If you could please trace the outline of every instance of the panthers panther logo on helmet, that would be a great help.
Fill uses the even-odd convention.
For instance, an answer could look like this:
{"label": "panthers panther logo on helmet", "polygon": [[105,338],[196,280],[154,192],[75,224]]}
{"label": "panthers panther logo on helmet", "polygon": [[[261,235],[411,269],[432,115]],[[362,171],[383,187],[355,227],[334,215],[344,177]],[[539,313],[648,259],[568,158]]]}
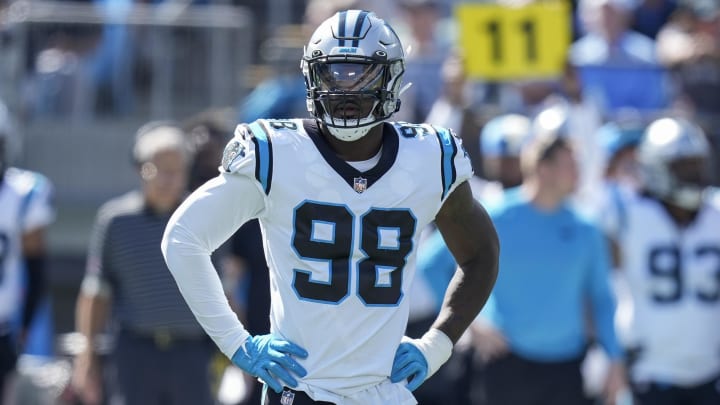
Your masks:
{"label": "panthers panther logo on helmet", "polygon": [[400,109],[401,78],[404,72],[404,52],[399,38],[393,29],[384,21],[371,12],[360,10],[340,11],[324,22],[316,29],[304,51],[301,66],[306,83],[308,111],[327,128],[332,135],[343,141],[355,141],[366,135],[371,128],[386,120]]}

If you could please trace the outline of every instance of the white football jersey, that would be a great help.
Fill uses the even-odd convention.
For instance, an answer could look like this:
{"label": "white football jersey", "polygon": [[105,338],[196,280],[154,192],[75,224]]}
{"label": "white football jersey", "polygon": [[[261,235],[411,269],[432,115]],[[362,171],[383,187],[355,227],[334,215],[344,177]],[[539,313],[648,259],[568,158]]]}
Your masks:
{"label": "white football jersey", "polygon": [[617,239],[622,250],[621,265],[632,299],[632,312],[626,333],[628,347],[639,349],[637,361],[632,365],[631,376],[637,382],[657,381],[680,385],[692,385],[704,382],[720,372],[720,210],[717,204],[709,202],[702,207],[694,221],[686,228],[679,228],[656,199],[635,195],[622,201],[622,224],[618,229]]}
{"label": "white football jersey", "polygon": [[394,353],[405,331],[409,308],[408,296],[415,272],[416,249],[422,231],[434,218],[449,194],[472,175],[470,162],[459,140],[449,130],[424,124],[388,123],[378,163],[371,170],[360,172],[336,156],[310,123],[307,132],[302,120],[261,120],[240,127],[224,153],[224,171],[253,178],[265,195],[264,209],[259,216],[269,266],[272,302],[271,315],[272,332],[305,348],[310,356],[300,361],[308,372],[300,385],[348,395],[386,380],[390,374]]}
{"label": "white football jersey", "polygon": [[5,173],[3,179],[0,183],[0,322],[10,321],[17,313],[21,304],[22,280],[22,272],[24,268],[24,263],[22,251],[22,237],[24,233],[48,225],[54,218],[54,212],[50,204],[51,185],[45,177],[33,172],[14,168],[8,168]]}

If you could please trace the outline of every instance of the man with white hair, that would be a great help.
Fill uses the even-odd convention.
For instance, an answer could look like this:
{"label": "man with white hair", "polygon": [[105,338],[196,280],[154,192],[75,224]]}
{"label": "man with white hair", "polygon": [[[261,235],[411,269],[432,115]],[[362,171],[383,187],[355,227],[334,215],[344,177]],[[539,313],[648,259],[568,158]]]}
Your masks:
{"label": "man with white hair", "polygon": [[134,404],[208,405],[212,403],[208,372],[212,347],[176,287],[162,257],[160,246],[163,231],[172,213],[186,195],[190,159],[186,136],[180,129],[167,122],[154,122],[145,125],[138,131],[132,153],[142,184],[141,190],[134,190],[104,204],[99,210],[90,241],[86,272],[78,299],[76,319],[77,329],[86,338],[85,350],[76,358],[73,382],[74,390],[86,405],[99,404],[105,396],[101,384],[101,365],[96,350],[97,335],[105,329],[113,308],[112,329],[116,344],[110,357],[117,372],[117,396],[121,403]]}

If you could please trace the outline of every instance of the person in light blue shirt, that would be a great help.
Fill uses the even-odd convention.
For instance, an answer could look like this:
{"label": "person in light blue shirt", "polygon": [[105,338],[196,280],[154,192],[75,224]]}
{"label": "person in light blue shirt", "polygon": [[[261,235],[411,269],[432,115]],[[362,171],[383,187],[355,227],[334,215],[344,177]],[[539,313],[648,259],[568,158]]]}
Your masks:
{"label": "person in light blue shirt", "polygon": [[[579,216],[565,200],[575,191],[578,181],[578,168],[570,142],[559,129],[537,128],[532,140],[524,146],[521,155],[523,182],[518,192],[508,194],[498,203],[488,208],[496,227],[503,247],[500,257],[500,275],[487,305],[475,323],[473,341],[476,349],[485,362],[485,386],[488,404],[532,404],[575,405],[589,403],[584,394],[580,366],[593,334],[613,362],[606,382],[607,403],[612,403],[627,386],[622,365],[622,350],[615,333],[614,322],[615,301],[609,284],[610,268],[609,249],[599,228]],[[592,322],[592,333],[587,329],[588,314]]]}

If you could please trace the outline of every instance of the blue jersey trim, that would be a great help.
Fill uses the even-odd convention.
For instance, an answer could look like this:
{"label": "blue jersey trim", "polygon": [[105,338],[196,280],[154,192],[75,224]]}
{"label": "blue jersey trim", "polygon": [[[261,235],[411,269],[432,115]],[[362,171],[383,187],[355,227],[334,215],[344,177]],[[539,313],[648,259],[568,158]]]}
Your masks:
{"label": "blue jersey trim", "polygon": [[271,181],[272,157],[271,144],[266,130],[256,121],[249,125],[249,127],[253,135],[253,141],[255,145],[256,165],[255,178],[261,183],[266,195],[270,193]]}
{"label": "blue jersey trim", "polygon": [[436,132],[441,146],[441,174],[443,191],[442,195],[442,199],[445,198],[452,187],[456,179],[456,170],[454,164],[454,159],[457,154],[457,147],[450,132],[444,128],[436,128]]}

